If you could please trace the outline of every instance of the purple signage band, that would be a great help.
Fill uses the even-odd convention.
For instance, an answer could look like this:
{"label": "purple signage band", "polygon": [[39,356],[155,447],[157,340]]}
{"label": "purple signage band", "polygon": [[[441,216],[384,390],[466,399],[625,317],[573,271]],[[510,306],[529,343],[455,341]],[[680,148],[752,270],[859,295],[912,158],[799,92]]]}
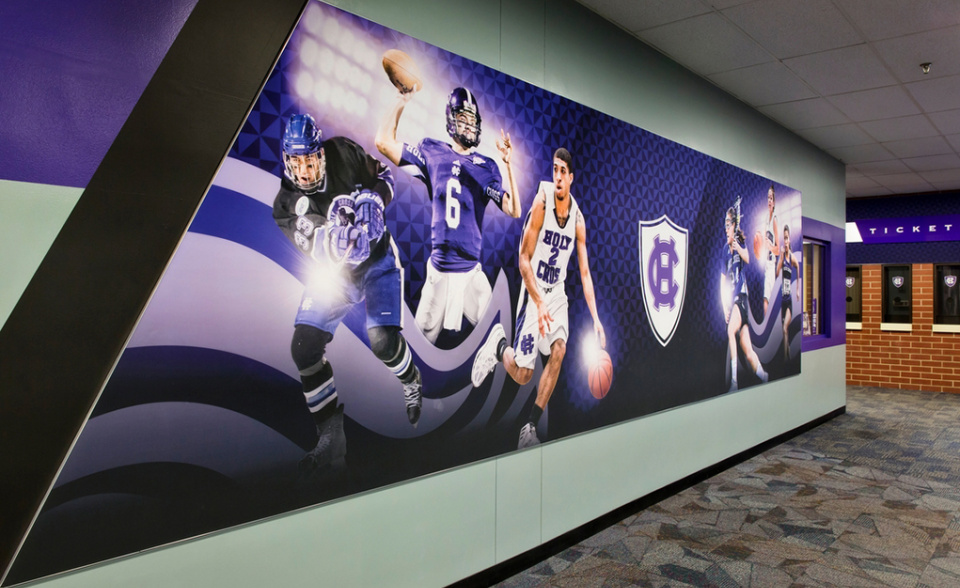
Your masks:
{"label": "purple signage band", "polygon": [[891,243],[906,243],[940,241],[955,241],[960,240],[960,215],[945,215],[941,216],[927,216],[862,220],[854,221],[863,243],[868,244]]}

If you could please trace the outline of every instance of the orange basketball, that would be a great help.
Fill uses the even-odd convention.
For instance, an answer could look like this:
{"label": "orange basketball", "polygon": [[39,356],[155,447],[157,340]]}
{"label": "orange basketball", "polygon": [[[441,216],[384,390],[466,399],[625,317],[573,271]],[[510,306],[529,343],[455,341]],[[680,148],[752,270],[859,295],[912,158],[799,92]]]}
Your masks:
{"label": "orange basketball", "polygon": [[598,399],[602,399],[608,392],[611,386],[613,378],[613,370],[611,358],[606,351],[600,350],[596,363],[590,367],[589,374],[589,388],[592,395]]}
{"label": "orange basketball", "polygon": [[755,234],[753,242],[753,249],[755,256],[759,259],[761,255],[763,243],[763,239],[760,232],[758,230]]}

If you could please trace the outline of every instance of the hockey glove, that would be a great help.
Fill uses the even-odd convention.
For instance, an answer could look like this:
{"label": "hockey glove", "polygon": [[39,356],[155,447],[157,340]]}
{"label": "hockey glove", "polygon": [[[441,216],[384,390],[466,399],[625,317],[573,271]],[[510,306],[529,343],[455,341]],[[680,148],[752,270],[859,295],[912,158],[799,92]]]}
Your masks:
{"label": "hockey glove", "polygon": [[365,232],[369,243],[376,243],[381,237],[385,231],[384,206],[382,199],[377,193],[365,190],[358,195],[355,202],[356,218],[355,225]]}
{"label": "hockey glove", "polygon": [[328,257],[336,263],[345,263],[351,265],[358,265],[367,259],[370,254],[370,242],[365,232],[352,225],[326,227]]}

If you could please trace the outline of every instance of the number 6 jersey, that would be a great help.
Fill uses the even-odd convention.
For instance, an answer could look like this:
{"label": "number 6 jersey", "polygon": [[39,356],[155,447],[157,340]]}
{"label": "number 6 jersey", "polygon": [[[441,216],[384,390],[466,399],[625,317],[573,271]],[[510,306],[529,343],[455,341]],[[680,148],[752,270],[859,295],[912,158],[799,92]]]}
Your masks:
{"label": "number 6 jersey", "polygon": [[499,208],[504,195],[501,174],[495,160],[478,153],[459,154],[447,143],[425,137],[417,146],[404,143],[399,167],[425,183],[432,203],[432,244],[431,263],[441,272],[465,272],[475,268],[480,261],[483,217],[487,203],[492,200]]}

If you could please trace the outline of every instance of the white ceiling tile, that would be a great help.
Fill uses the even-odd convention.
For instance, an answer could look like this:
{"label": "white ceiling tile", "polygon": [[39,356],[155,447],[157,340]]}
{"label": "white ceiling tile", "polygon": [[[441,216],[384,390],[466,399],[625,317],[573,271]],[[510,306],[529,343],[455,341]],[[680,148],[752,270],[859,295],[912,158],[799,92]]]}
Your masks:
{"label": "white ceiling tile", "polygon": [[852,24],[861,30],[869,40],[879,40],[960,24],[960,11],[955,0],[835,0],[838,6],[850,17]]}
{"label": "white ceiling tile", "polygon": [[906,84],[907,90],[912,94],[923,109],[928,112],[935,112],[956,109],[960,104],[960,75],[932,79]]}
{"label": "white ceiling tile", "polygon": [[894,85],[897,81],[867,45],[857,45],[783,60],[784,64],[811,85],[813,89],[825,96]]}
{"label": "white ceiling tile", "polygon": [[[683,66],[704,77],[847,164],[847,197],[960,189],[960,0],[577,0],[664,53]],[[919,64],[928,61],[933,63],[929,74],[922,74]]]}
{"label": "white ceiling tile", "polygon": [[919,114],[920,110],[909,95],[899,85],[831,96],[827,99],[851,119],[856,122]]}
{"label": "white ceiling tile", "polygon": [[955,134],[960,133],[960,110],[951,110],[942,112],[930,113],[928,116],[936,127],[944,134]]}
{"label": "white ceiling tile", "polygon": [[864,122],[860,123],[861,128],[877,140],[883,143],[908,139],[936,136],[938,132],[928,120],[921,115],[888,119]]}
{"label": "white ceiling tile", "polygon": [[[829,0],[769,0],[752,4],[738,6],[724,10],[722,14],[728,18],[777,57],[783,59],[861,43],[863,39]],[[785,34],[785,26],[790,31]]]}
{"label": "white ceiling tile", "polygon": [[779,121],[790,129],[797,130],[848,123],[849,119],[823,98],[811,99],[759,107],[759,111]]}
{"label": "white ceiling tile", "polygon": [[953,153],[953,150],[943,137],[939,136],[888,142],[882,144],[897,157],[904,158],[918,157]]}
{"label": "white ceiling tile", "polygon": [[879,186],[876,188],[852,189],[847,186],[846,193],[847,198],[855,198],[879,196],[894,195],[893,191],[887,188],[877,185]]}
{"label": "white ceiling tile", "polygon": [[626,30],[634,32],[710,12],[710,8],[699,0],[644,0],[640,3],[633,0],[578,0],[584,5],[590,8],[605,18],[618,24]]}
{"label": "white ceiling tile", "polygon": [[817,96],[810,88],[794,74],[778,62],[770,62],[735,70],[715,74],[707,77],[713,82],[755,107],[759,106],[805,99]]}
{"label": "white ceiling tile", "polygon": [[920,175],[939,190],[955,190],[960,189],[960,169],[952,169],[950,170],[945,170],[926,172],[921,172]]}
{"label": "white ceiling tile", "polygon": [[642,40],[652,45],[694,72],[704,75],[755,65],[773,60],[772,56],[741,31],[715,13],[710,13],[643,31],[637,34]]}
{"label": "white ceiling tile", "polygon": [[907,173],[887,175],[873,176],[873,179],[883,186],[898,192],[914,193],[932,191],[935,187],[916,173],[911,172]]}
{"label": "white ceiling tile", "polygon": [[[960,74],[960,62],[957,58],[960,53],[960,25],[937,30],[875,42],[874,48],[896,77],[902,82],[909,82]],[[920,63],[932,63],[929,73],[924,75]]]}
{"label": "white ceiling tile", "polygon": [[960,168],[960,156],[951,153],[949,154],[936,155],[903,159],[904,163],[913,170],[918,172],[944,170]]}
{"label": "white ceiling tile", "polygon": [[719,10],[725,9],[730,7],[747,3],[756,2],[756,0],[705,0],[707,4]]}
{"label": "white ceiling tile", "polygon": [[847,167],[855,169],[866,176],[882,175],[886,175],[898,173],[907,173],[911,171],[900,159],[891,159],[887,161],[877,161],[851,164]]}
{"label": "white ceiling tile", "polygon": [[875,141],[865,133],[855,124],[843,124],[831,126],[807,129],[797,132],[802,136],[821,148],[826,149],[866,144]]}
{"label": "white ceiling tile", "polygon": [[864,189],[875,188],[879,186],[879,184],[869,177],[860,176],[855,178],[848,178],[846,182],[847,188]]}

